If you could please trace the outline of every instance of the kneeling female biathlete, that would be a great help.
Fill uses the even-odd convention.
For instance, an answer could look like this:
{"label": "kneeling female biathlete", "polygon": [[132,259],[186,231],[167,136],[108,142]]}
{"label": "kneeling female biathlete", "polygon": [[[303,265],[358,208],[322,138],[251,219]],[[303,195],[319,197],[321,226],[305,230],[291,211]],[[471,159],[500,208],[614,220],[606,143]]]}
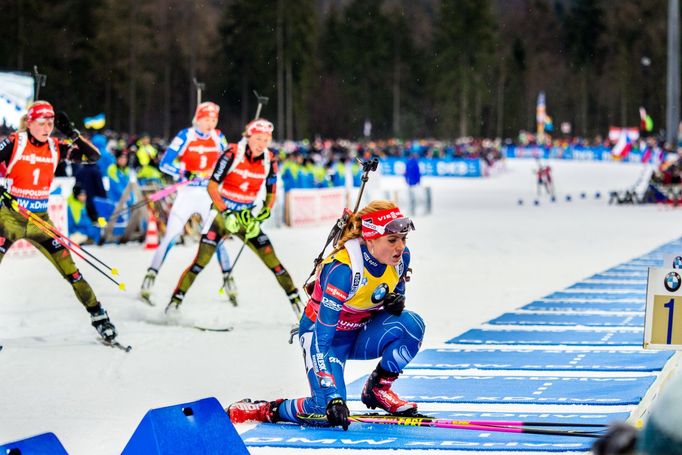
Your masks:
{"label": "kneeling female biathlete", "polygon": [[413,415],[417,414],[417,404],[401,399],[391,388],[401,371],[419,351],[425,330],[424,322],[418,314],[405,309],[405,282],[411,254],[406,246],[407,234],[415,228],[411,219],[404,217],[396,205],[389,201],[375,200],[351,217],[334,250],[322,263],[318,269],[313,291],[299,325],[299,340],[303,349],[308,381],[313,395],[304,398],[269,401],[242,400],[229,406],[227,411],[233,423],[252,421],[306,423],[297,416],[305,414],[326,414],[328,425],[348,428],[349,411],[346,405],[346,388],[343,376],[346,360],[355,360],[380,359],[376,369],[369,375],[361,394],[361,400],[370,409],[380,408],[392,414]]}

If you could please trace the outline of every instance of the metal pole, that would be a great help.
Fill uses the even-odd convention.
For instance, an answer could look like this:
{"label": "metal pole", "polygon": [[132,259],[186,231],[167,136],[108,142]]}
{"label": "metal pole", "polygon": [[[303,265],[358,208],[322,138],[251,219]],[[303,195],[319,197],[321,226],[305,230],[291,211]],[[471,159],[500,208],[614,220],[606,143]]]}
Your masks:
{"label": "metal pole", "polygon": [[39,98],[40,87],[45,87],[46,83],[46,75],[38,73],[38,68],[34,64],[34,80],[35,84],[34,97],[34,101],[38,100]]}
{"label": "metal pole", "polygon": [[666,140],[670,145],[672,151],[676,151],[678,139],[678,129],[680,114],[680,83],[679,54],[680,50],[679,35],[679,0],[668,0],[668,19],[667,50],[667,100],[666,123]]}
{"label": "metal pole", "polygon": [[193,80],[194,85],[196,89],[197,103],[197,107],[202,101],[202,92],[205,88],[205,83],[200,82],[199,83],[195,76]]}
{"label": "metal pole", "polygon": [[254,119],[258,119],[259,118],[262,107],[268,103],[269,99],[268,97],[260,96],[255,89],[253,92],[257,98],[258,102],[257,110]]}

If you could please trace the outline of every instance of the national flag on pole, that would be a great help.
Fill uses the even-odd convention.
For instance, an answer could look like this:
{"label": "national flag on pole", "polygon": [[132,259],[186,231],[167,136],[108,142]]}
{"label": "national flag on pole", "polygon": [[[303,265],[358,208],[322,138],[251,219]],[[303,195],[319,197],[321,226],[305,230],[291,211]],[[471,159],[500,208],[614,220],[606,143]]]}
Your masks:
{"label": "national flag on pole", "polygon": [[86,117],[83,121],[86,128],[91,129],[97,130],[101,129],[105,126],[106,122],[105,115],[104,113],[100,113],[96,115],[91,117]]}
{"label": "national flag on pole", "polygon": [[540,91],[538,95],[536,107],[536,131],[539,137],[541,137],[544,131],[545,127],[546,106],[545,101],[545,95],[544,91]]}
{"label": "national flag on pole", "polygon": [[647,113],[644,107],[639,107],[640,119],[640,130],[646,132],[653,132],[653,121],[651,117]]}

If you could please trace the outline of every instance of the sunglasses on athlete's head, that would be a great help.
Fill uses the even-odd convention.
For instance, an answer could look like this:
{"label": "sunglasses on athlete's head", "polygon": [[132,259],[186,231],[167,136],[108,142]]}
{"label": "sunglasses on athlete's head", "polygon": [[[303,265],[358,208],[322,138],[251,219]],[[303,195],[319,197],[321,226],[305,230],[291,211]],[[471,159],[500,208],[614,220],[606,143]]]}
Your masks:
{"label": "sunglasses on athlete's head", "polygon": [[410,230],[415,230],[414,224],[410,218],[403,217],[394,219],[384,225],[374,224],[372,220],[364,219],[361,221],[366,234],[368,230],[374,231],[376,234],[365,237],[373,237],[386,235],[395,234],[404,235],[408,234]]}
{"label": "sunglasses on athlete's head", "polygon": [[397,234],[405,235],[409,233],[410,230],[415,230],[413,222],[410,218],[398,218],[393,220],[384,226],[377,226],[378,230],[384,235]]}

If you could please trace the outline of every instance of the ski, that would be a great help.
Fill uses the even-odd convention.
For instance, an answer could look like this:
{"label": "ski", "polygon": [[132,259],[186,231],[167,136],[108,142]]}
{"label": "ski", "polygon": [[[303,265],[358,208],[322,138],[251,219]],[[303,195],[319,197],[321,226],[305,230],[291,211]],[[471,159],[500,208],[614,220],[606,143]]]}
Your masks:
{"label": "ski", "polygon": [[117,348],[124,351],[125,352],[129,352],[132,350],[132,346],[128,345],[126,346],[115,340],[111,341],[107,341],[103,339],[99,339],[100,342],[105,346],[111,347],[113,348]]}
{"label": "ski", "polygon": [[[531,422],[509,421],[473,420],[458,420],[435,418],[420,414],[409,416],[385,414],[352,414],[348,417],[351,422],[408,426],[414,426],[498,432],[519,433],[598,438],[604,434],[603,429],[608,425],[598,424],[576,424],[556,422]],[[299,414],[298,419],[313,425],[323,425],[328,421],[325,414]],[[573,427],[582,429],[556,429],[556,427]],[[584,430],[585,427],[601,429],[592,431]]]}
{"label": "ski", "polygon": [[144,294],[141,292],[139,295],[139,299],[144,303],[150,306],[155,307],[155,303],[151,301],[150,295]]}
{"label": "ski", "polygon": [[204,332],[229,332],[233,330],[233,327],[214,328],[198,326],[195,325],[190,327]]}

